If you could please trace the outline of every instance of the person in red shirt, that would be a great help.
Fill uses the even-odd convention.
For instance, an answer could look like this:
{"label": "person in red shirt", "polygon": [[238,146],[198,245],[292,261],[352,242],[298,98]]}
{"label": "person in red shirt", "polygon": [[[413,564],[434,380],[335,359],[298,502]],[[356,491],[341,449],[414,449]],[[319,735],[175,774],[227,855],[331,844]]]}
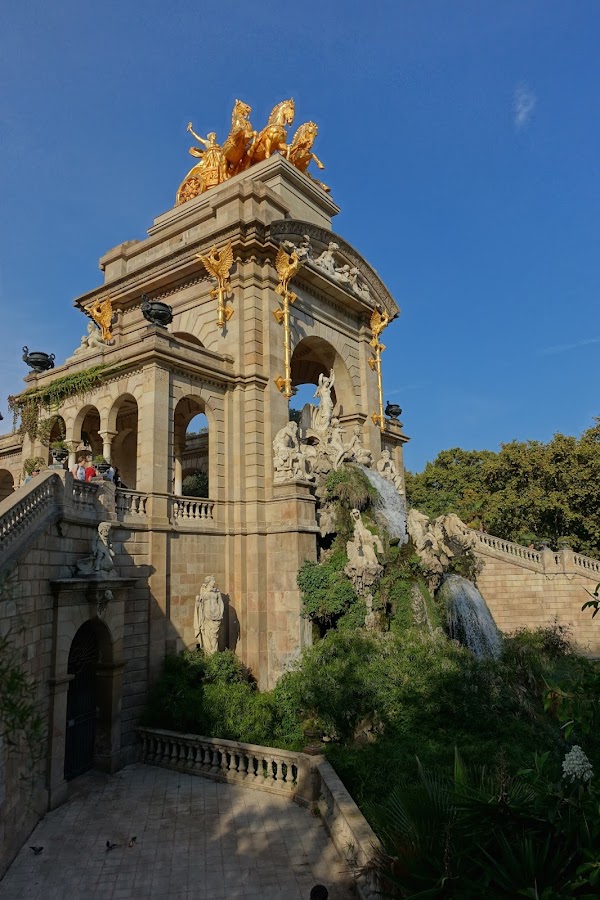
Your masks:
{"label": "person in red shirt", "polygon": [[88,466],[86,466],[85,471],[85,481],[90,482],[93,478],[97,476],[96,468],[90,462]]}

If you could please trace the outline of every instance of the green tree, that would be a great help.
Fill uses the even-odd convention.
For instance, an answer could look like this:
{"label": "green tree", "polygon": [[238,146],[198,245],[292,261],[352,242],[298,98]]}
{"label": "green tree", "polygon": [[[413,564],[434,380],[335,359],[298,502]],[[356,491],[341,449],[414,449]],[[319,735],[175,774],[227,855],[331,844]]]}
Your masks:
{"label": "green tree", "polygon": [[594,556],[600,554],[600,520],[596,512],[600,507],[600,418],[595,418],[595,424],[578,438],[558,433],[547,443],[537,441],[513,442],[501,445],[500,451],[466,451],[459,448],[444,451],[419,474],[407,473],[407,491],[410,504],[433,517],[453,511],[473,527],[483,527],[492,534],[518,542],[545,540],[556,546],[561,539],[568,539],[575,550]]}

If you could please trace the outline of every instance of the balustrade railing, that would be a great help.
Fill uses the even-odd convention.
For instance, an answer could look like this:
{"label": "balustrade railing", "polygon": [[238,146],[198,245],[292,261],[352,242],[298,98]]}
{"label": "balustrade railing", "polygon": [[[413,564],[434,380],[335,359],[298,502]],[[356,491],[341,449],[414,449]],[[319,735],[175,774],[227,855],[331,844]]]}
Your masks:
{"label": "balustrade railing", "polygon": [[119,518],[126,516],[145,517],[147,514],[147,509],[148,495],[137,491],[127,489],[117,488],[115,495],[115,501],[117,516]]}
{"label": "balustrade railing", "polygon": [[596,577],[596,575],[600,581],[600,561],[579,554],[573,553],[573,561],[576,567],[583,569],[587,573]]}
{"label": "balustrade railing", "polygon": [[314,799],[314,758],[306,754],[226,740],[179,733],[158,729],[138,728],[141,744],[140,761],[148,764],[177,769],[179,771],[202,775],[216,780],[239,783],[266,791],[293,796],[308,802]]}
{"label": "balustrade railing", "polygon": [[501,554],[541,566],[542,566],[542,560],[541,551],[526,547],[476,530],[471,530],[471,534],[474,535],[479,544]]}
{"label": "balustrade railing", "polygon": [[214,517],[214,510],[215,502],[209,499],[178,496],[171,497],[171,519],[182,524],[191,524],[203,521],[213,521]]}
{"label": "balustrade railing", "polygon": [[39,476],[39,481],[28,491],[26,495],[15,502],[12,497],[7,498],[6,504],[8,508],[0,514],[0,545],[4,549],[32,524],[36,519],[41,518],[55,501],[57,492],[57,486],[60,482],[58,476],[50,475],[45,477]]}
{"label": "balustrade railing", "polygon": [[[73,478],[71,490],[71,496],[73,504],[77,510],[91,511],[96,509],[96,499],[98,491],[97,484],[90,483]],[[68,491],[68,484],[66,488]]]}

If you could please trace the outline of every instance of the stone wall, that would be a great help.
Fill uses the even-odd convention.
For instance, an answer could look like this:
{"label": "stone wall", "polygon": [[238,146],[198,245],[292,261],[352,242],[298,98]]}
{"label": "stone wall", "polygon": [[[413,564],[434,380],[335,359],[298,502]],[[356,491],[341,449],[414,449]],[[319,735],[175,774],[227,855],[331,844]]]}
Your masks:
{"label": "stone wall", "polygon": [[600,657],[600,622],[592,617],[591,610],[582,611],[582,605],[590,598],[585,590],[593,592],[600,579],[600,562],[578,555],[567,549],[556,552],[549,550],[535,551],[485,535],[480,535],[476,555],[484,566],[476,581],[499,628],[506,633],[521,628],[536,628],[557,622],[567,625],[579,650],[587,655]]}

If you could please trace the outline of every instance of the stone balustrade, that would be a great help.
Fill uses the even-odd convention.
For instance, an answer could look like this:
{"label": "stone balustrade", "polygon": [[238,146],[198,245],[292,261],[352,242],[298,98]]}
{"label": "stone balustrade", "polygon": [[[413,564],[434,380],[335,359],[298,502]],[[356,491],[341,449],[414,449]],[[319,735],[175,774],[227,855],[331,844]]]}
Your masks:
{"label": "stone balustrade", "polygon": [[221,739],[185,734],[154,728],[139,727],[138,734],[141,742],[140,761],[150,765],[155,765],[209,778],[238,784],[244,787],[285,795],[303,805],[308,805],[319,814],[340,856],[353,871],[358,895],[363,900],[372,900],[380,895],[372,861],[381,847],[380,842],[333,768],[323,757]]}
{"label": "stone balustrade", "polygon": [[0,503],[0,548],[3,552],[8,550],[17,540],[39,522],[45,521],[49,513],[62,502],[63,490],[62,479],[56,472],[41,474],[21,488],[18,495],[13,494]]}
{"label": "stone balustrade", "polygon": [[306,754],[221,739],[209,738],[191,734],[182,734],[160,729],[138,728],[141,741],[140,761],[210,778],[214,780],[236,783],[249,787],[279,794],[284,794],[306,803],[315,802],[319,795],[315,789],[315,758]]}
{"label": "stone balustrade", "polygon": [[184,525],[192,525],[202,523],[212,523],[214,519],[214,512],[215,502],[209,499],[198,498],[179,496],[172,496],[170,502],[170,515],[171,521]]}
{"label": "stone balustrade", "polygon": [[145,518],[147,514],[148,495],[134,490],[118,488],[115,494],[115,502],[117,519],[121,520],[126,517]]}
{"label": "stone balustrade", "polygon": [[570,547],[563,547],[556,552],[546,547],[539,550],[525,547],[516,543],[493,536],[485,532],[470,529],[470,533],[475,539],[474,553],[484,555],[488,554],[547,575],[563,573],[568,574],[574,574],[578,573],[589,578],[600,577],[600,561],[574,552]]}
{"label": "stone balustrade", "polygon": [[[74,507],[81,511],[94,511],[96,508],[96,500],[98,492],[98,485],[74,479],[73,478],[71,488],[71,496]],[[65,486],[68,491],[68,484]]]}

